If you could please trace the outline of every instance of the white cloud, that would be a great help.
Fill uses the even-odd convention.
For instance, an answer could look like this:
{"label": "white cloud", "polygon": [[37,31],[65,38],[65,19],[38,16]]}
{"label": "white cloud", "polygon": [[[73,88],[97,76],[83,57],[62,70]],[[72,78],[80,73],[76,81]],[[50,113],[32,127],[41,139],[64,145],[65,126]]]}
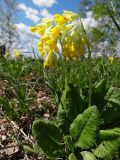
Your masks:
{"label": "white cloud", "polygon": [[40,20],[39,14],[38,10],[35,9],[27,6],[23,3],[19,3],[21,4],[18,4],[17,8],[20,10],[24,11],[25,14],[27,18],[31,20],[35,23],[38,23]]}
{"label": "white cloud", "polygon": [[15,25],[20,31],[25,32],[29,32],[29,26],[26,25],[22,23],[18,23],[20,24],[15,24]]}
{"label": "white cloud", "polygon": [[95,21],[95,19],[93,17],[91,12],[87,12],[87,14],[86,18],[82,18],[82,21],[84,25],[85,29],[87,29],[91,27],[96,27],[97,25],[97,21]]}
{"label": "white cloud", "polygon": [[18,9],[23,11],[28,19],[32,20],[34,23],[38,23],[40,21],[41,17],[50,18],[53,16],[53,15],[49,13],[47,9],[44,8],[39,11],[33,8],[27,6],[23,3],[19,3],[17,7]]}
{"label": "white cloud", "polygon": [[40,15],[43,17],[48,18],[52,18],[53,16],[53,15],[49,13],[47,9],[43,9],[40,11]]}
{"label": "white cloud", "polygon": [[40,7],[51,7],[58,2],[55,0],[32,0],[34,4]]}
{"label": "white cloud", "polygon": [[36,33],[37,34],[33,34],[30,30],[30,26],[28,26],[23,23],[18,23],[20,24],[15,24],[15,26],[16,26],[21,37],[25,40],[25,37],[27,42],[28,39],[32,39],[32,41],[35,37],[35,39],[39,39],[39,35]]}
{"label": "white cloud", "polygon": [[16,46],[18,46],[18,49],[20,49],[22,53],[23,54],[29,56],[33,56],[33,48],[36,53],[37,56],[38,53],[37,44],[39,41],[39,36],[37,34],[33,34],[30,30],[30,26],[28,26],[22,23],[18,23],[20,24],[15,24],[16,28],[17,27],[19,35],[19,39]]}
{"label": "white cloud", "polygon": [[37,15],[38,13],[38,11],[37,10],[27,6],[23,3],[19,3],[21,4],[18,4],[18,9],[20,9],[24,11],[26,11],[26,9],[32,14],[33,14]]}
{"label": "white cloud", "polygon": [[40,19],[39,17],[35,15],[27,14],[27,16],[26,17],[30,19],[35,23],[37,23],[41,20]]}

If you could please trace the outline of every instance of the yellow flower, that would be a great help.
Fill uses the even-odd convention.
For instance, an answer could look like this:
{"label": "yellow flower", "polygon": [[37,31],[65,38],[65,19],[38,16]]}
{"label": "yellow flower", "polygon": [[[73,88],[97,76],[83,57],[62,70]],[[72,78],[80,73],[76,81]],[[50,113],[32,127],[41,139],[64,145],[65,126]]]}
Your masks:
{"label": "yellow flower", "polygon": [[64,10],[63,12],[63,16],[70,22],[76,19],[77,18],[79,18],[79,15],[73,12]]}
{"label": "yellow flower", "polygon": [[44,40],[43,42],[42,40],[38,42],[38,47],[43,47],[44,45]]}
{"label": "yellow flower", "polygon": [[58,14],[55,14],[54,17],[57,24],[63,25],[67,22],[67,18],[62,15]]}
{"label": "yellow flower", "polygon": [[78,60],[76,59],[78,58],[74,57],[71,59],[75,62]]}
{"label": "yellow flower", "polygon": [[58,50],[57,43],[56,39],[51,39],[46,41],[46,45],[48,45],[48,46],[50,50],[50,51],[54,51],[57,52]]}
{"label": "yellow flower", "polygon": [[38,41],[38,49],[40,53],[40,54],[43,58],[46,52],[45,47],[45,43],[42,39],[39,43]]}
{"label": "yellow flower", "polygon": [[44,42],[51,39],[50,35],[46,35],[48,34],[45,35],[45,33],[40,39],[43,43]]}
{"label": "yellow flower", "polygon": [[49,52],[44,62],[44,67],[52,67],[56,65],[56,57],[54,53],[53,52]]}
{"label": "yellow flower", "polygon": [[53,22],[53,19],[51,18],[43,18],[41,24],[47,28],[51,26]]}
{"label": "yellow flower", "polygon": [[65,34],[69,32],[74,26],[74,24],[67,24],[69,25],[65,25],[62,29],[62,34]]}
{"label": "yellow flower", "polygon": [[50,32],[54,38],[59,39],[60,39],[62,35],[61,34],[61,27],[60,26],[57,26],[53,27],[50,31]]}
{"label": "yellow flower", "polygon": [[38,27],[30,27],[30,31],[34,33],[36,32],[37,28]]}
{"label": "yellow flower", "polygon": [[75,48],[73,44],[71,47],[71,51],[74,52],[75,50]]}
{"label": "yellow flower", "polygon": [[45,54],[45,53],[44,49],[42,47],[38,47],[39,53],[43,58]]}
{"label": "yellow flower", "polygon": [[74,45],[70,43],[69,43],[65,45],[63,55],[65,56],[63,57],[69,58],[76,57],[76,51]]}
{"label": "yellow flower", "polygon": [[69,50],[69,49],[71,46],[71,44],[69,43],[65,45],[65,48]]}
{"label": "yellow flower", "polygon": [[76,23],[74,23],[75,21],[76,20],[80,18],[79,14],[74,13],[70,11],[63,11],[65,12],[61,15],[59,14],[55,14],[53,18],[46,18],[42,19],[41,23],[39,24],[35,27],[30,30],[33,32],[37,31],[41,36],[40,38],[40,42],[38,44],[38,49],[42,57],[46,57],[44,56],[47,55],[46,60],[45,58],[44,66],[53,66],[55,62],[55,57],[59,49],[58,48],[59,45],[62,45],[59,47],[62,52],[63,56],[67,59],[76,60],[82,55],[84,54],[85,48],[87,44],[88,46],[88,42],[86,39],[85,32],[84,34],[83,28],[80,22],[81,21],[76,21]]}
{"label": "yellow flower", "polygon": [[21,58],[22,56],[20,51],[16,49],[14,49],[13,52],[14,57],[17,59]]}
{"label": "yellow flower", "polygon": [[70,53],[71,58],[77,58],[78,57],[78,53],[76,49],[72,50],[72,47],[71,49],[71,53],[70,51],[71,55]]}
{"label": "yellow flower", "polygon": [[109,59],[110,64],[112,64],[114,60],[114,57],[112,56],[110,56]]}
{"label": "yellow flower", "polygon": [[68,42],[67,44],[67,41],[64,47],[63,53],[64,57],[74,59],[72,58],[77,58],[84,54],[84,47],[80,46],[78,47],[75,46],[73,42]]}
{"label": "yellow flower", "polygon": [[70,58],[70,56],[68,50],[65,49],[63,52],[64,57],[66,58]]}
{"label": "yellow flower", "polygon": [[73,44],[72,44],[70,48],[70,54],[71,58],[77,58],[78,56],[78,52]]}
{"label": "yellow flower", "polygon": [[45,26],[39,26],[38,28],[37,26],[37,30],[38,34],[43,35],[45,31],[46,27],[45,29]]}

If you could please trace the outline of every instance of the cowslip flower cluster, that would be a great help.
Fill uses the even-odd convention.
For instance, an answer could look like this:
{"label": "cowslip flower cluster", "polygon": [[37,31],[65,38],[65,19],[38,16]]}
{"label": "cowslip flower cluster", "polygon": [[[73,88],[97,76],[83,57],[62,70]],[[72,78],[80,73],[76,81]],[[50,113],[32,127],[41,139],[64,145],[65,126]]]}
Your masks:
{"label": "cowslip flower cluster", "polygon": [[13,55],[15,59],[21,59],[22,57],[22,55],[20,51],[16,49],[13,50]]}
{"label": "cowslip flower cluster", "polygon": [[[57,55],[62,56],[65,58],[70,59],[78,59],[82,54],[83,56],[85,48],[86,42],[86,40],[83,32],[82,29],[80,21],[80,18],[78,14],[68,11],[64,11],[62,15],[58,14],[55,14],[53,18],[43,18],[41,22],[41,23],[34,27],[31,27],[31,32],[35,33],[36,31],[40,36],[40,40],[38,44],[38,49],[40,53],[41,56],[45,59],[44,62],[44,66],[51,67],[55,65],[56,63]],[[60,49],[59,47],[60,45]]]}
{"label": "cowslip flower cluster", "polygon": [[113,56],[109,56],[108,60],[109,58],[109,63],[112,64],[114,60],[114,57]]}

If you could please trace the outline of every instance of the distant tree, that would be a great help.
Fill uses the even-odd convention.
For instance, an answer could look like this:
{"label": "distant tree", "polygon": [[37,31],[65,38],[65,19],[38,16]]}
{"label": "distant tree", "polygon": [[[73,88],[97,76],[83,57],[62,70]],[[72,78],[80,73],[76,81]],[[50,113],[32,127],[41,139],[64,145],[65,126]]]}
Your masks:
{"label": "distant tree", "polygon": [[[92,13],[93,17],[97,22],[97,26],[91,28],[92,37],[92,41],[93,41],[96,47],[96,51],[102,50],[100,51],[103,53],[110,53],[108,54],[116,53],[117,47],[116,47],[120,39],[119,40],[120,34],[119,28],[120,26],[120,0],[81,0],[80,3],[80,11],[83,17],[86,17],[87,13],[90,12]],[[107,44],[107,46],[105,49],[105,44]]]}
{"label": "distant tree", "polygon": [[14,24],[14,21],[16,9],[17,0],[0,0],[0,41],[1,45],[5,45],[6,46],[8,50],[10,50],[17,34],[16,28]]}

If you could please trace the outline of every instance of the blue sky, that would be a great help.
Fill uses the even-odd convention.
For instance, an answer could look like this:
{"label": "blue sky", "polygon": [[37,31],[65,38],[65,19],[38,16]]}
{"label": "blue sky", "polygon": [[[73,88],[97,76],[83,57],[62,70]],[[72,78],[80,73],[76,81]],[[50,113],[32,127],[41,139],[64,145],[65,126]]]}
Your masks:
{"label": "blue sky", "polygon": [[[56,13],[62,13],[63,10],[68,10],[79,13],[79,6],[80,0],[18,0],[18,7],[19,11],[17,21],[17,23],[23,23],[28,26],[37,24],[37,22],[38,22],[40,18],[44,17],[44,14],[46,13],[46,17],[47,17],[47,13],[51,14],[52,15]],[[26,14],[30,14],[28,13],[27,13],[29,9],[34,10],[34,14],[31,14],[31,16],[35,14],[35,16],[34,18],[33,16],[33,19]],[[39,13],[43,12],[42,11],[44,11],[43,14],[44,13],[43,15]],[[38,13],[39,14],[36,13],[35,13],[35,9]],[[47,1],[46,2],[46,3],[43,2]],[[38,16],[38,20],[37,18]],[[34,20],[35,19],[37,20]]]}

